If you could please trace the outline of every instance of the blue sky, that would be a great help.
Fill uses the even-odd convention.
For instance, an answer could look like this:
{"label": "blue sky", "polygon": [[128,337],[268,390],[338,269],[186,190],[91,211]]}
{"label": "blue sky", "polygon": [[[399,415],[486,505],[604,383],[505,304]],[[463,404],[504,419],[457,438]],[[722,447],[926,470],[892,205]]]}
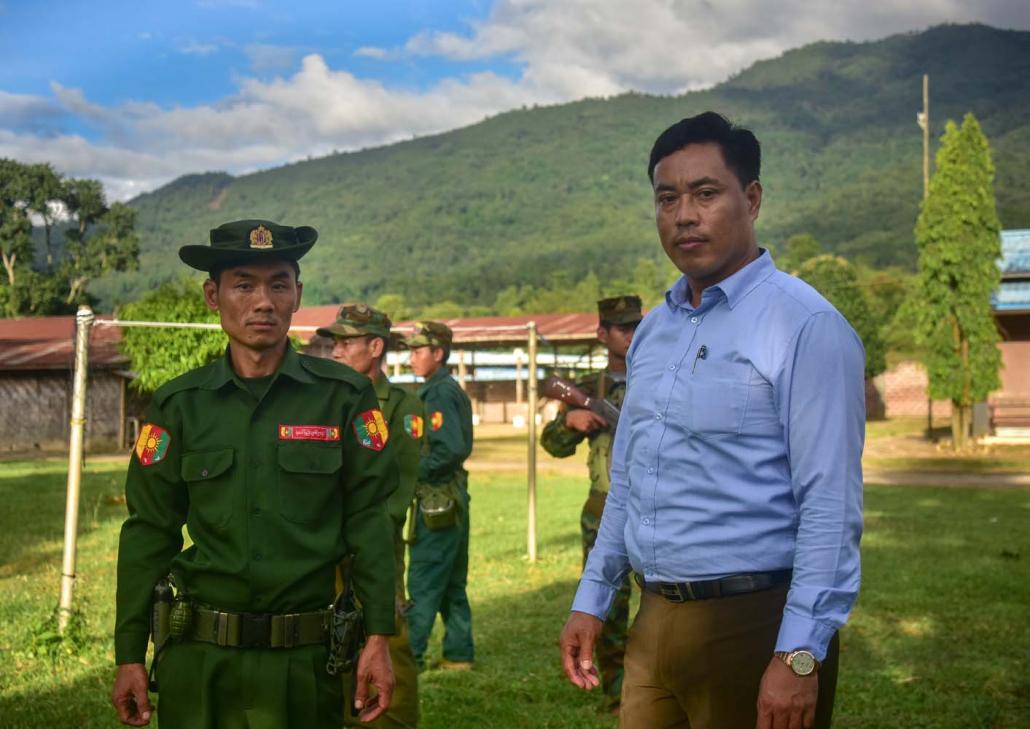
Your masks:
{"label": "blue sky", "polygon": [[62,174],[101,178],[112,198],[125,199],[193,171],[224,170],[239,174],[311,156],[383,144],[474,123],[489,115],[527,104],[551,104],[628,92],[678,93],[715,84],[754,62],[816,40],[866,40],[946,22],[983,22],[1000,27],[1030,29],[1030,4],[1025,0],[908,0],[843,0],[821,3],[802,0],[467,0],[434,3],[427,0],[284,2],[276,0],[167,0],[104,1],[0,0],[0,155],[27,162],[50,161]]}

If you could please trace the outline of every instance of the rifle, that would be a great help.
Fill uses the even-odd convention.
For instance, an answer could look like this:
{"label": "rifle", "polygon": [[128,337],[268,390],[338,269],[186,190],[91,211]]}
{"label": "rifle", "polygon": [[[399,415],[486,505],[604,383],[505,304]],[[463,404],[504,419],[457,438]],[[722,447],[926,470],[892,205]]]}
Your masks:
{"label": "rifle", "polygon": [[593,398],[588,396],[578,387],[573,383],[556,375],[553,375],[543,382],[541,391],[544,396],[561,401],[569,405],[590,410],[604,418],[612,430],[616,428],[619,419],[620,409],[604,398]]}

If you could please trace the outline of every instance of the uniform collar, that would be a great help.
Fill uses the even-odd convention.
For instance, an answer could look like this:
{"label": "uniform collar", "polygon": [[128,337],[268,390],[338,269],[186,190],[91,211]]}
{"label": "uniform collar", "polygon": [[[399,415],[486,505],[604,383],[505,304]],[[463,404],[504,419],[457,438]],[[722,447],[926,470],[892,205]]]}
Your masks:
{"label": "uniform collar", "polygon": [[419,394],[423,393],[436,383],[450,377],[450,368],[444,365],[439,368],[429,377],[425,381],[418,390]]}
{"label": "uniform collar", "polygon": [[378,375],[373,381],[373,387],[377,397],[381,402],[389,399],[390,395],[390,380],[381,370]]}
{"label": "uniform collar", "polygon": [[[227,347],[222,358],[213,364],[211,373],[203,387],[207,389],[215,390],[219,389],[231,381],[240,387],[246,389],[232,367],[229,347]],[[299,354],[294,349],[288,340],[284,357],[275,375],[283,374],[301,383],[311,384],[315,381],[308,372],[303,368]]]}
{"label": "uniform collar", "polygon": [[[755,288],[777,271],[776,267],[766,249],[760,249],[760,254],[756,259],[722,281],[706,289],[702,296],[705,297],[709,291],[722,293],[731,309],[751,292]],[[680,308],[693,309],[690,289],[686,276],[682,276],[666,293],[666,303],[672,309]]]}

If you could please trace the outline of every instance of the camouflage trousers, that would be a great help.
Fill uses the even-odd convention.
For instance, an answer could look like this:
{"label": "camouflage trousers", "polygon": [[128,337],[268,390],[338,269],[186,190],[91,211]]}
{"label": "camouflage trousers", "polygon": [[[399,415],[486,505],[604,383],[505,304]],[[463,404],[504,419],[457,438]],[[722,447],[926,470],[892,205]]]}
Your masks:
{"label": "camouflage trousers", "polygon": [[[623,666],[629,619],[629,604],[631,592],[631,584],[628,574],[620,586],[603,626],[599,643],[595,649],[595,659],[599,669],[607,708],[615,710],[620,704],[624,670]],[[584,567],[588,556],[596,541],[606,496],[603,492],[592,490],[581,514],[581,529]]]}

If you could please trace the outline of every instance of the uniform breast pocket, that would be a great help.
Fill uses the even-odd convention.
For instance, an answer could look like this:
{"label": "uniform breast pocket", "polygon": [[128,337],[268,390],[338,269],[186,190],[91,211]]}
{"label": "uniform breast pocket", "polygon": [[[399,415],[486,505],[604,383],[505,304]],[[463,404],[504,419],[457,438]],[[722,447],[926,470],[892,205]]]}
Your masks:
{"label": "uniform breast pocket", "polygon": [[677,398],[677,406],[680,420],[692,434],[705,439],[715,439],[735,436],[740,434],[747,408],[751,373],[750,365],[726,362],[703,362],[686,380],[682,389],[683,399]]}
{"label": "uniform breast pocket", "polygon": [[331,513],[338,513],[342,492],[339,473],[342,465],[342,451],[338,445],[334,447],[319,444],[298,442],[283,442],[278,445],[278,487],[280,513],[288,520],[301,523],[312,523]]}
{"label": "uniform breast pocket", "polygon": [[181,458],[181,477],[187,484],[190,502],[189,518],[191,522],[218,530],[223,529],[229,522],[233,512],[235,495],[232,482],[233,478],[234,448],[226,448],[210,451],[184,452]]}

